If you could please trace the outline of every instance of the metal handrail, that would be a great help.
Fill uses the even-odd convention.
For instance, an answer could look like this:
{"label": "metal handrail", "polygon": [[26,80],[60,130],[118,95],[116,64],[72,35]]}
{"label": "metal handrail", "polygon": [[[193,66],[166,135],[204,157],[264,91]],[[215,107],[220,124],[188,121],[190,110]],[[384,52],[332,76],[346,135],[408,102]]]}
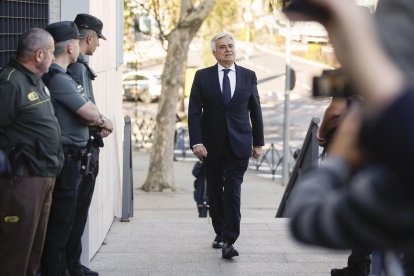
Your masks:
{"label": "metal handrail", "polygon": [[285,209],[290,193],[294,186],[298,181],[305,171],[318,164],[319,154],[319,145],[316,139],[316,132],[318,128],[319,118],[317,117],[313,117],[310,123],[302,148],[296,161],[295,165],[291,174],[283,196],[276,214],[276,217],[285,217]]}

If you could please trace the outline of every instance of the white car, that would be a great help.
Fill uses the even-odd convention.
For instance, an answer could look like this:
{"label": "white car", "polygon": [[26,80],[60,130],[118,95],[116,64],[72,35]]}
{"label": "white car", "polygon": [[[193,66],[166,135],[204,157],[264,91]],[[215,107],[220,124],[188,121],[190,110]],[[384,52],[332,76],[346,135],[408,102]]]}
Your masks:
{"label": "white car", "polygon": [[124,100],[139,100],[145,103],[149,103],[158,100],[160,96],[161,92],[161,74],[156,72],[150,71],[131,71],[123,74],[122,79],[122,84],[124,93],[123,96]]}

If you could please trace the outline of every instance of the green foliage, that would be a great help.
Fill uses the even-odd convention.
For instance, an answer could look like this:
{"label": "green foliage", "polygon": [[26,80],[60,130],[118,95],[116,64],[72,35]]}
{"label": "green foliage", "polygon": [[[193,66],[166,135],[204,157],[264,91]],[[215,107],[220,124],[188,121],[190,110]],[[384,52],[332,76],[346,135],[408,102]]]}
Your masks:
{"label": "green foliage", "polygon": [[[157,30],[153,33],[144,33],[148,35],[157,36],[163,46],[170,33],[177,25],[179,19],[181,0],[124,0],[125,37],[133,37],[133,32],[143,32],[139,30],[137,22],[140,17],[149,17],[156,22]],[[127,43],[126,50],[130,50],[131,46]]]}
{"label": "green foliage", "polygon": [[124,0],[124,51],[130,51],[133,49],[134,45],[134,34],[135,16],[136,18],[135,12],[138,6],[138,5],[137,1],[133,0]]}
{"label": "green foliage", "polygon": [[176,26],[179,19],[180,11],[181,0],[165,0],[162,7],[159,7],[159,12],[163,13],[163,18],[161,18],[164,24],[164,33],[169,34]]}
{"label": "green foliage", "polygon": [[232,27],[238,20],[240,18],[238,9],[239,5],[238,1],[218,0],[217,1],[214,8],[211,14],[207,18],[203,26],[207,29],[206,33],[209,31],[214,33],[218,31],[232,31]]}

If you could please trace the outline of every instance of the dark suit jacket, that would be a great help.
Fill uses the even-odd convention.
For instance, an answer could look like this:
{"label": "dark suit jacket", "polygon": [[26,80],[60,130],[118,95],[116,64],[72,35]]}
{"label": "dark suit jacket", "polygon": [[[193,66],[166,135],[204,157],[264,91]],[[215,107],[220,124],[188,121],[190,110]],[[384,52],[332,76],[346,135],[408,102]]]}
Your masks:
{"label": "dark suit jacket", "polygon": [[211,67],[199,70],[196,72],[190,95],[188,115],[190,142],[191,147],[197,144],[204,144],[210,156],[222,154],[225,144],[225,140],[228,135],[231,147],[235,155],[240,158],[247,158],[251,156],[253,146],[264,146],[263,123],[260,102],[257,87],[257,79],[254,71],[235,65],[236,73],[236,85],[234,95],[226,108],[224,103],[219,81],[218,67],[217,64]]}

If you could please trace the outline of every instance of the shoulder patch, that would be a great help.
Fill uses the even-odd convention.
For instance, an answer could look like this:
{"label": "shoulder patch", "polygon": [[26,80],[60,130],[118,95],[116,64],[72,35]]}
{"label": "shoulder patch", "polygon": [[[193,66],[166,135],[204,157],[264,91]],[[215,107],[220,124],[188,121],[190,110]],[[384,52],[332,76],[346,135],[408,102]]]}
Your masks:
{"label": "shoulder patch", "polygon": [[77,87],[76,87],[79,93],[82,93],[84,90],[83,86],[80,84],[78,84]]}
{"label": "shoulder patch", "polygon": [[29,92],[27,95],[27,99],[28,97],[29,101],[34,101],[39,99],[39,98],[38,94],[34,91]]}

